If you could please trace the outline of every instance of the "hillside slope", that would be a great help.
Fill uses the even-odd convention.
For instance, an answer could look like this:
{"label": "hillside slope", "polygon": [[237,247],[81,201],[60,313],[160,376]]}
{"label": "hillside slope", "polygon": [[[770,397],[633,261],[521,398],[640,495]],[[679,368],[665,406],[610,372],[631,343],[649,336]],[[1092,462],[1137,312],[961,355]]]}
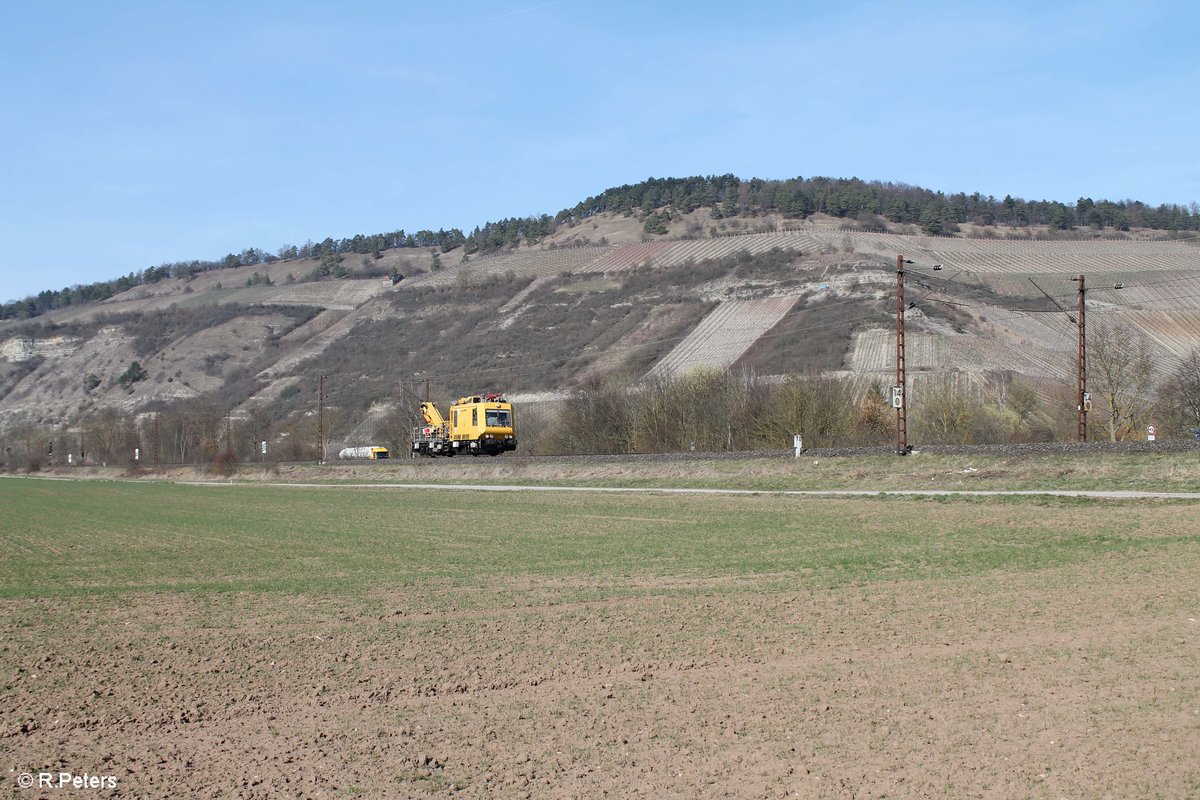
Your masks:
{"label": "hillside slope", "polygon": [[[66,429],[106,407],[130,414],[189,402],[239,414],[264,413],[276,423],[313,412],[317,375],[327,375],[327,402],[350,431],[392,398],[429,381],[438,397],[487,390],[558,392],[600,373],[616,373],[630,380],[702,367],[746,367],[762,374],[819,370],[889,382],[894,370],[895,256],[913,260],[909,276],[909,364],[915,391],[938,375],[1019,375],[1049,398],[1074,374],[1075,326],[1042,295],[1042,288],[1068,307],[1075,305],[1075,275],[1087,275],[1089,319],[1121,321],[1144,333],[1163,370],[1200,343],[1200,242],[1132,237],[1076,240],[984,237],[938,237],[845,229],[824,223],[756,219],[750,232],[680,238],[708,221],[703,210],[674,222],[671,234],[645,241],[635,218],[609,214],[557,232],[538,245],[465,260],[460,248],[439,255],[440,269],[429,252],[384,251],[379,258],[349,264],[345,279],[300,282],[316,265],[303,259],[212,272],[137,287],[103,302],[54,311],[32,321],[0,323],[0,427],[10,431],[24,424]],[[382,267],[405,278],[357,277]],[[122,382],[134,361],[146,377]]]}

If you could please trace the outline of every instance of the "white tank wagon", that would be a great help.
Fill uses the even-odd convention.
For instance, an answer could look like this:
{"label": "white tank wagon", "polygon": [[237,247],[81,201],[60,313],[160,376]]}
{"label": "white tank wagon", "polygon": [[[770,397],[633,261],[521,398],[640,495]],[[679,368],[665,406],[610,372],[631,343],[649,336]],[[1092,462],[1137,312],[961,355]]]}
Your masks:
{"label": "white tank wagon", "polygon": [[344,447],[337,456],[341,460],[350,460],[357,459],[378,460],[390,458],[388,448],[377,446]]}

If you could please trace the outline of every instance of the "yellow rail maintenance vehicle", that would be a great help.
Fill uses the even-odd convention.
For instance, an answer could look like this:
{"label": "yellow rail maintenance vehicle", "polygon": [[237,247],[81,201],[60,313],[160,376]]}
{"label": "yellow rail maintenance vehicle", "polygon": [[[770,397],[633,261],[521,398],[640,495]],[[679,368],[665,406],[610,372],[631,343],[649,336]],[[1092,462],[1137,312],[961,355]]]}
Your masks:
{"label": "yellow rail maintenance vehicle", "polygon": [[412,439],[412,451],[414,455],[441,455],[452,456],[460,453],[498,455],[502,452],[515,450],[517,445],[515,417],[512,404],[501,394],[489,394],[459,398],[450,405],[448,417],[444,417],[432,402],[423,402],[420,407],[425,424],[414,429]]}

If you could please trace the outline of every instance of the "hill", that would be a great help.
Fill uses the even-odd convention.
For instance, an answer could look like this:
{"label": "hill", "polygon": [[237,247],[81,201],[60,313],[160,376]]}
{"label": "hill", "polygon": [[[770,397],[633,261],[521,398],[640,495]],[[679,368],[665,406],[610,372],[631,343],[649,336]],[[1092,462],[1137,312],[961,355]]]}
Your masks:
{"label": "hill", "polygon": [[74,441],[98,417],[136,421],[119,435],[146,443],[146,414],[157,411],[181,420],[170,435],[188,439],[183,419],[206,431],[174,454],[234,437],[235,425],[243,450],[268,432],[277,453],[303,455],[311,437],[318,376],[325,375],[331,446],[378,437],[387,414],[429,387],[436,398],[494,389],[540,398],[607,377],[627,383],[678,378],[698,368],[743,370],[761,377],[819,373],[886,387],[894,378],[895,256],[909,259],[908,365],[913,403],[953,385],[1001,395],[1016,382],[1051,407],[1069,393],[1075,369],[1075,326],[1041,291],[1073,309],[1078,274],[1087,276],[1089,322],[1099,328],[1115,320],[1135,330],[1162,378],[1200,343],[1200,241],[1135,230],[1116,233],[961,225],[957,236],[932,236],[905,224],[871,228],[826,215],[730,217],[699,207],[668,214],[661,235],[645,232],[651,214],[606,211],[560,224],[535,242],[472,257],[467,241],[449,249],[393,248],[337,261],[341,278],[321,275],[322,257],[297,258],[198,272],[137,285],[104,300],[49,310],[33,319],[0,322],[0,421],[8,439]]}

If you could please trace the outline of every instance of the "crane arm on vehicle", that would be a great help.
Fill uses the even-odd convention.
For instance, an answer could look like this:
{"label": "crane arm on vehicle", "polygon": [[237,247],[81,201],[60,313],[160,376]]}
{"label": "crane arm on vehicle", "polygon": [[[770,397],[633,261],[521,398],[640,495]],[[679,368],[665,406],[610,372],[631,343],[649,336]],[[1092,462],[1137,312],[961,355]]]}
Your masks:
{"label": "crane arm on vehicle", "polygon": [[427,425],[434,427],[440,427],[446,424],[445,420],[432,402],[423,402],[420,407],[424,419]]}

